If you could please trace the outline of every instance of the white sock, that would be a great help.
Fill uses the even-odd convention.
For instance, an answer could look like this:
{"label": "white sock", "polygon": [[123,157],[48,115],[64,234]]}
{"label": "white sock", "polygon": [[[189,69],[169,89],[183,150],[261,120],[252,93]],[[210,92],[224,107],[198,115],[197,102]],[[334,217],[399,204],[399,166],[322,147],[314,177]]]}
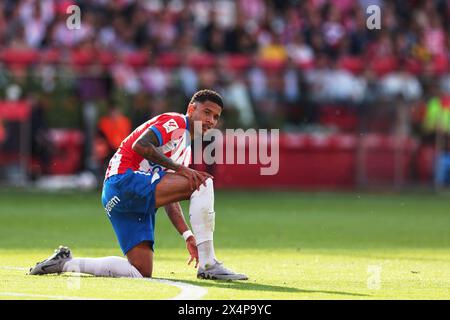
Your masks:
{"label": "white sock", "polygon": [[214,250],[213,241],[209,240],[197,245],[199,257],[199,266],[203,268],[208,264],[211,265],[215,263],[215,259],[216,259]]}
{"label": "white sock", "polygon": [[214,195],[213,182],[210,178],[206,180],[206,187],[203,185],[191,195],[189,211],[191,225],[197,244],[199,256],[199,263],[200,267],[204,268],[206,264],[214,264],[216,260],[213,243],[213,235],[215,222],[214,201]]}
{"label": "white sock", "polygon": [[109,256],[111,257],[93,258],[74,258],[65,263],[63,267],[63,272],[73,272],[90,274],[95,276],[114,277],[119,277],[142,278],[142,276],[138,270],[132,265],[131,265],[127,259],[121,257]]}

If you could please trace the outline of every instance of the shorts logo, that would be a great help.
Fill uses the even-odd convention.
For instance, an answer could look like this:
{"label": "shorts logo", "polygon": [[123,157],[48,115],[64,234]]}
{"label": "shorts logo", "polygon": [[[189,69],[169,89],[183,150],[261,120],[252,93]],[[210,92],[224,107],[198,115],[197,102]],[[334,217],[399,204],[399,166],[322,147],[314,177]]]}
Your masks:
{"label": "shorts logo", "polygon": [[153,184],[156,180],[160,179],[160,175],[158,174],[159,170],[155,172],[154,172],[152,176],[151,184]]}
{"label": "shorts logo", "polygon": [[109,200],[105,207],[106,214],[110,217],[111,217],[110,213],[113,208],[120,202],[120,198],[119,198],[116,196],[115,196],[110,200]]}
{"label": "shorts logo", "polygon": [[166,133],[169,133],[179,128],[179,127],[176,121],[172,119],[170,119],[170,120],[163,124],[164,129],[165,127]]}

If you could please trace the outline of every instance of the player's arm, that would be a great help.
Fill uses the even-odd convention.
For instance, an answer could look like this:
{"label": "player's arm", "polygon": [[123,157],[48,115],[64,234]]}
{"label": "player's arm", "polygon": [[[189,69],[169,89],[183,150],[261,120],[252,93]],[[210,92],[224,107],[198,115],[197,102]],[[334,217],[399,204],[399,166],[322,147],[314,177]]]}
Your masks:
{"label": "player's arm", "polygon": [[[184,235],[183,234],[190,229],[187,225],[179,202],[175,202],[165,206],[165,210],[171,222],[178,231],[180,235]],[[188,252],[189,250],[190,258],[187,264],[190,264],[195,258],[196,262],[195,266],[196,268],[198,264],[198,252],[195,237],[191,235],[185,239]]]}
{"label": "player's arm", "polygon": [[167,214],[171,222],[181,236],[184,232],[185,232],[189,230],[189,228],[186,222],[180,205],[179,202],[175,202],[167,205],[164,207]]}
{"label": "player's arm", "polygon": [[132,149],[146,159],[157,164],[174,171],[178,171],[182,165],[176,163],[171,159],[167,157],[161,152],[156,148],[160,145],[158,139],[155,134],[152,130],[147,130],[133,143]]}
{"label": "player's arm", "polygon": [[213,177],[205,172],[197,171],[176,163],[171,159],[167,157],[161,152],[157,148],[159,144],[158,138],[152,130],[147,130],[133,143],[132,149],[137,153],[146,159],[152,162],[164,167],[172,170],[183,176],[185,176],[189,181],[191,189],[192,190],[198,189],[201,184],[205,184],[206,179]]}

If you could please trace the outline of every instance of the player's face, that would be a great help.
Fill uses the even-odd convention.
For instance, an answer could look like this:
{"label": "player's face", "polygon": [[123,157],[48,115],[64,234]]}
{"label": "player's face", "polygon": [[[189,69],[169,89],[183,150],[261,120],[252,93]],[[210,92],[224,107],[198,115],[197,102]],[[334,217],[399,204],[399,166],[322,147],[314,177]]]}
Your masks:
{"label": "player's face", "polygon": [[216,126],[222,111],[222,108],[214,102],[207,101],[202,103],[197,102],[194,104],[190,105],[188,113],[191,118],[194,122],[201,122],[201,132],[194,132],[195,135],[203,135],[209,130]]}

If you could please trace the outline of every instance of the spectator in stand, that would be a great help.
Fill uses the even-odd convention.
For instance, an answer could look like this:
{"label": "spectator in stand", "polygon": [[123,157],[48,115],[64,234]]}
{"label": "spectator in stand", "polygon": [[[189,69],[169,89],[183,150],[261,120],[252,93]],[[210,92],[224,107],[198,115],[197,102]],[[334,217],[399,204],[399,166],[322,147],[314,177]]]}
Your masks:
{"label": "spectator in stand", "polygon": [[1,118],[0,121],[0,147],[3,144],[7,137],[6,132],[5,125],[4,127],[3,122]]}
{"label": "spectator in stand", "polygon": [[365,55],[368,61],[372,61],[378,59],[389,57],[394,57],[395,53],[393,42],[390,34],[386,31],[382,30],[378,35],[376,39],[370,43],[366,51]]}
{"label": "spectator in stand", "polygon": [[[251,105],[258,109],[261,101],[270,106],[289,104],[294,107],[298,98],[295,68],[305,68],[305,74],[310,85],[312,100],[321,101],[331,85],[331,96],[352,97],[347,91],[350,83],[364,82],[372,71],[374,63],[392,58],[408,59],[408,67],[402,71],[408,79],[410,73],[419,73],[411,76],[432,81],[442,81],[443,85],[449,82],[448,64],[450,9],[448,1],[438,0],[434,1],[328,0],[286,1],[272,0],[206,1],[202,0],[180,1],[127,1],[81,0],[77,2],[82,9],[82,24],[80,30],[68,30],[66,24],[66,7],[74,2],[67,0],[2,0],[0,4],[0,44],[2,53],[12,49],[11,59],[14,63],[2,61],[9,72],[19,66],[32,74],[36,83],[44,84],[46,92],[60,97],[58,82],[63,83],[67,77],[79,84],[80,100],[100,102],[113,97],[129,103],[130,97],[142,92],[172,98],[174,91],[189,96],[202,86],[213,86],[219,90],[230,87],[230,83],[223,83],[224,76],[220,70],[202,70],[191,64],[191,57],[208,52],[214,61],[224,54],[243,55],[247,61],[231,79],[238,79],[237,87],[250,94]],[[368,30],[366,26],[366,9],[368,5],[382,6],[382,30]],[[398,75],[388,75],[397,69],[375,73],[365,97],[375,97],[379,94],[374,88]],[[339,62],[343,56],[350,56],[357,62],[362,60],[363,65],[348,73],[334,62],[331,68],[325,61]],[[79,70],[80,65],[73,65],[74,56],[86,49],[94,53],[87,63],[89,68]],[[14,53],[16,49],[22,52],[32,49],[44,57],[37,64]],[[130,63],[129,54],[146,53],[153,58],[149,63]],[[14,81],[23,91],[25,83],[13,78],[0,79],[0,90],[5,91]],[[47,65],[52,65],[55,74],[62,79],[49,80],[40,78]],[[161,55],[176,57],[167,65],[158,65]],[[62,104],[56,99],[51,99],[52,105],[46,112],[54,112]],[[279,63],[278,69],[272,74],[273,64],[261,63],[260,58]],[[170,100],[170,108],[180,109],[178,97]],[[111,73],[114,81],[107,86],[104,76]],[[256,116],[255,121],[259,126],[267,121]],[[335,86],[330,84],[330,79],[343,81]],[[281,106],[276,112],[289,112]],[[362,68],[368,71],[359,76]],[[296,66],[290,65],[290,58]]]}
{"label": "spectator in stand", "polygon": [[340,11],[334,6],[330,6],[327,18],[325,24],[324,22],[321,30],[323,34],[328,53],[334,58],[338,57],[337,56],[338,50],[341,43],[345,35],[345,31],[344,27],[342,23],[342,19]]}
{"label": "spectator in stand", "polygon": [[315,62],[315,67],[310,69],[305,72],[305,75],[308,86],[314,99],[318,101],[324,100],[324,95],[326,92],[325,90],[328,72],[328,63],[329,65],[328,59],[325,53],[322,53],[316,57]]}
{"label": "spectator in stand", "polygon": [[111,71],[114,84],[117,89],[125,94],[135,94],[142,90],[142,84],[140,79],[133,68],[127,64],[122,61],[118,61],[117,63],[112,66]]}
{"label": "spectator in stand", "polygon": [[284,90],[283,88],[284,96],[284,100],[291,104],[295,104],[299,101],[300,95],[300,75],[296,66],[292,60],[288,60],[288,62],[283,73],[283,78]]}
{"label": "spectator in stand", "polygon": [[35,2],[34,4],[29,2],[30,6],[28,8],[24,6],[21,11],[22,15],[23,24],[25,28],[25,36],[28,46],[33,47],[40,47],[42,43],[46,33],[47,27],[49,23],[53,17],[45,14],[41,10],[49,10],[46,12],[52,12],[53,5],[44,5],[49,1],[45,1],[41,3]]}
{"label": "spectator in stand", "polygon": [[264,18],[268,9],[267,8],[263,0],[239,0],[239,7],[238,11],[243,13],[242,14],[249,20],[249,24],[253,27],[258,25]]}
{"label": "spectator in stand", "polygon": [[6,43],[7,34],[8,26],[8,22],[6,17],[5,16],[5,5],[4,3],[0,3],[0,46],[4,46]]}
{"label": "spectator in stand", "polygon": [[431,87],[431,93],[430,98],[427,102],[422,124],[422,128],[425,135],[433,135],[439,132],[450,134],[450,95],[445,95],[436,87]]}
{"label": "spectator in stand", "polygon": [[356,77],[345,69],[338,68],[337,61],[329,61],[329,68],[325,71],[322,86],[323,93],[322,95],[327,102],[335,101],[343,103],[357,103],[363,100],[366,84],[365,79]]}
{"label": "spectator in stand", "polygon": [[425,63],[430,61],[432,57],[432,53],[429,50],[426,44],[426,37],[425,32],[421,31],[416,42],[412,45],[411,53],[413,57],[422,63]]}
{"label": "spectator in stand", "polygon": [[185,97],[189,97],[193,95],[198,89],[198,75],[195,71],[186,61],[187,60],[183,60],[179,69],[178,70],[178,74],[177,76],[180,82],[180,86],[185,96]]}
{"label": "spectator in stand", "polygon": [[227,75],[226,80],[223,97],[224,97],[224,101],[231,109],[235,109],[237,113],[236,127],[242,127],[247,128],[251,127],[255,125],[255,117],[248,90],[243,79],[237,72],[232,72]]}
{"label": "spectator in stand", "polygon": [[395,13],[396,11],[396,5],[394,2],[390,1],[383,1],[382,10],[381,20],[381,24],[386,32],[390,33],[399,30],[399,20]]}
{"label": "spectator in stand", "polygon": [[440,16],[434,11],[431,17],[429,17],[429,24],[424,30],[425,34],[424,37],[425,41],[425,45],[428,50],[432,56],[444,56],[448,54],[445,44],[446,36]]}
{"label": "spectator in stand", "polygon": [[289,59],[285,67],[283,74],[283,101],[286,108],[286,113],[287,115],[286,120],[287,124],[292,124],[296,125],[300,122],[301,112],[301,99],[304,92],[302,92],[305,88],[302,86],[304,85],[302,73],[298,70],[297,66],[293,61]]}
{"label": "spectator in stand", "polygon": [[94,28],[95,16],[92,12],[86,12],[83,16],[83,22],[79,29],[68,30],[66,22],[67,16],[65,12],[59,12],[57,16],[57,21],[55,26],[52,37],[52,46],[65,48],[71,48],[75,47],[83,41],[96,36]]}
{"label": "spectator in stand", "polygon": [[306,43],[305,43],[303,35],[299,32],[294,38],[293,42],[289,43],[286,47],[288,56],[293,62],[299,66],[305,67],[312,66],[314,59],[314,52],[312,48]]}
{"label": "spectator in stand", "polygon": [[401,60],[398,70],[390,73],[386,75],[380,79],[381,93],[389,97],[401,96],[404,100],[409,101],[413,101],[418,99],[422,94],[422,88],[420,83],[417,77],[408,72],[406,68],[406,62]]}
{"label": "spectator in stand", "polygon": [[285,121],[285,116],[284,112],[286,108],[283,102],[284,86],[282,74],[278,73],[272,73],[269,77],[268,75],[267,91],[263,98],[256,106],[256,113],[259,120],[260,126],[263,128],[280,128]]}
{"label": "spectator in stand", "polygon": [[142,91],[133,96],[132,102],[132,108],[131,113],[132,129],[136,128],[144,122],[152,118],[155,114],[153,110],[152,104],[152,100],[148,94]]}
{"label": "spectator in stand", "polygon": [[299,12],[299,8],[293,7],[288,7],[283,15],[284,15],[283,24],[281,33],[282,37],[282,41],[285,45],[293,42],[298,34],[300,34],[303,23],[302,19],[300,17]]}
{"label": "spectator in stand", "polygon": [[105,116],[101,117],[98,123],[98,129],[99,135],[108,146],[108,152],[103,159],[103,162],[108,161],[117,150],[123,140],[131,133],[132,125],[130,120],[113,104],[108,104],[108,112]]}
{"label": "spectator in stand", "polygon": [[242,15],[238,11],[235,25],[228,29],[225,34],[225,52],[236,54],[251,54],[255,52],[256,48],[256,43],[249,30],[248,24],[246,18]]}
{"label": "spectator in stand", "polygon": [[39,170],[33,171],[33,178],[43,174],[48,174],[50,168],[52,152],[52,144],[48,136],[49,130],[45,114],[48,107],[48,100],[45,96],[40,96],[31,103],[32,110],[31,115],[31,153],[33,157],[39,161]]}
{"label": "spectator in stand", "polygon": [[267,36],[266,44],[261,46],[260,53],[260,57],[264,60],[278,62],[285,62],[288,56],[285,46],[282,44],[280,35],[273,31],[271,31]]}
{"label": "spectator in stand", "polygon": [[149,66],[143,68],[139,73],[140,81],[142,84],[142,89],[149,93],[156,95],[163,95],[167,90],[169,86],[170,82],[169,74],[160,67],[152,60]]}
{"label": "spectator in stand", "polygon": [[153,40],[158,44],[158,51],[161,52],[170,51],[173,47],[175,43],[179,31],[176,26],[174,22],[174,17],[170,11],[166,7],[160,13],[153,15],[151,24],[150,35]]}
{"label": "spectator in stand", "polygon": [[256,57],[252,61],[250,69],[247,76],[248,78],[248,84],[250,93],[253,100],[255,104],[259,103],[263,99],[264,99],[267,92],[267,78],[266,73],[257,63]]}
{"label": "spectator in stand", "polygon": [[363,54],[370,42],[373,37],[374,33],[367,29],[366,22],[366,17],[363,11],[359,8],[355,8],[352,12],[352,16],[354,16],[353,25],[349,29],[348,37],[350,42],[350,48],[349,53],[350,55],[359,56]]}
{"label": "spectator in stand", "polygon": [[212,10],[209,20],[206,26],[200,30],[199,35],[199,41],[201,46],[206,52],[213,53],[220,53],[225,51],[225,32],[218,23],[218,11]]}

